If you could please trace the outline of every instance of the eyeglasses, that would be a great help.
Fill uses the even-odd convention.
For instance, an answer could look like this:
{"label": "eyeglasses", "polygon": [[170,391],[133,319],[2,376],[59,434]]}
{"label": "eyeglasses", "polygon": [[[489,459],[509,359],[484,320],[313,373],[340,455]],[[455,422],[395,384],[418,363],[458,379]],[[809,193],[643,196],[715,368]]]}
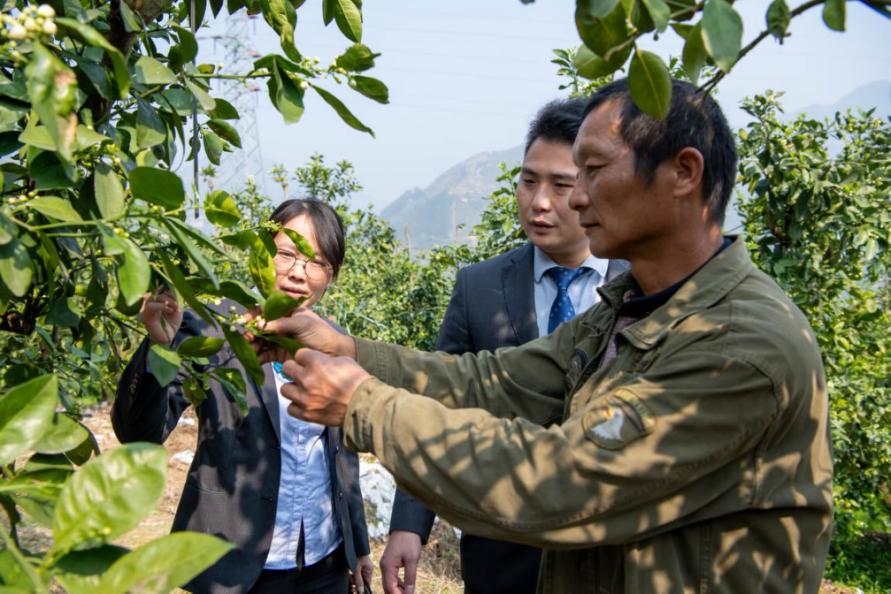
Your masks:
{"label": "eyeglasses", "polygon": [[297,263],[301,264],[307,277],[313,280],[323,280],[327,278],[329,271],[329,264],[318,260],[310,260],[289,252],[284,252],[278,251],[273,258],[274,267],[278,274],[286,274],[290,272]]}

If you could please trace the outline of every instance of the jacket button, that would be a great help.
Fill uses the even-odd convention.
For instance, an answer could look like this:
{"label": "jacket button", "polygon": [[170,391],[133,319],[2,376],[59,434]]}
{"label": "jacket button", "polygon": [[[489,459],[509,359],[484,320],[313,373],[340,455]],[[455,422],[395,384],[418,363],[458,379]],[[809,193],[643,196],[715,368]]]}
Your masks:
{"label": "jacket button", "polygon": [[338,494],[338,498],[342,499],[343,498],[343,494],[342,491],[339,491]]}

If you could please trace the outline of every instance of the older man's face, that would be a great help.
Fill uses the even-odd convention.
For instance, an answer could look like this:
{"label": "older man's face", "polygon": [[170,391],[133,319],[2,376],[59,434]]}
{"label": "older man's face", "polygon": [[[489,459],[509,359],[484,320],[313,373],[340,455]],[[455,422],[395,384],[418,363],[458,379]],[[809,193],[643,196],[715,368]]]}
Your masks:
{"label": "older man's face", "polygon": [[592,254],[601,258],[629,258],[643,250],[672,225],[671,191],[667,185],[667,167],[659,166],[652,182],[648,183],[635,172],[635,152],[620,137],[621,106],[614,100],[600,106],[585,118],[573,147],[573,158],[579,169],[577,182],[570,200],[570,206],[578,212],[581,225],[585,230]]}

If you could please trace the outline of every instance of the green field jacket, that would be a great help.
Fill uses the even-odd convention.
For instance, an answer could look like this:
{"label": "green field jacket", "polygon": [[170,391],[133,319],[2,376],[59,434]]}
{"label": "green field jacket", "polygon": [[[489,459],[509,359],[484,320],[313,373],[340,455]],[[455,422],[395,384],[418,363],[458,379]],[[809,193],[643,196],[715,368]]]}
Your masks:
{"label": "green field jacket", "polygon": [[617,357],[600,366],[623,296],[634,282],[627,274],[601,289],[602,303],[543,337],[519,347],[459,356],[421,352],[357,339],[358,360],[374,377],[363,382],[350,401],[344,426],[346,442],[352,449],[374,453],[405,489],[455,525],[474,534],[544,547],[538,590],[544,593],[597,593],[738,592],[817,593],[828,549],[832,503],[832,469],[825,379],[816,338],[802,314],[771,279],[754,268],[740,238],[689,278],[666,304],[616,334]]}

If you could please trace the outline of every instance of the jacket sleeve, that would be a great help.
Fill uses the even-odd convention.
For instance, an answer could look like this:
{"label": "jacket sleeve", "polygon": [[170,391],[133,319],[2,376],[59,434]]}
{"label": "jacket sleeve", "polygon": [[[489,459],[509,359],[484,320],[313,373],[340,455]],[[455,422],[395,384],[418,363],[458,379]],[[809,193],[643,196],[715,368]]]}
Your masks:
{"label": "jacket sleeve", "polygon": [[[461,268],[458,273],[451,297],[440,328],[436,346],[437,350],[455,354],[475,351],[467,317],[465,292],[467,271]],[[419,535],[423,545],[428,540],[436,515],[422,503],[400,489],[397,489],[392,509],[389,531],[409,531]]]}
{"label": "jacket sleeve", "polygon": [[[140,345],[125,369],[117,386],[116,397],[111,410],[111,419],[114,432],[120,442],[125,443],[140,441],[162,443],[176,426],[180,416],[189,404],[182,392],[182,372],[167,386],[161,387],[155,377],[147,368],[147,358],[151,343],[147,337]],[[185,312],[183,322],[172,343],[177,345],[187,338],[199,334],[199,327],[194,316],[189,312]]]}
{"label": "jacket sleeve", "polygon": [[[555,372],[534,355],[543,338],[522,348],[426,363],[426,378],[404,382],[416,391],[439,394],[440,403],[371,378],[362,383],[350,402],[344,426],[347,446],[374,453],[397,480],[398,485],[436,510],[447,521],[474,534],[549,548],[565,548],[630,542],[697,513],[707,513],[707,507],[724,493],[739,505],[747,505],[744,486],[755,473],[752,451],[778,412],[772,381],[754,365],[707,346],[683,351],[656,362],[644,374],[624,373],[608,386],[587,386],[592,395],[562,423],[546,427],[521,418],[500,418],[497,393],[507,390],[523,391],[524,379],[543,375],[553,384]],[[468,392],[460,404],[480,404],[482,409],[450,409],[456,402],[453,392]]]}

